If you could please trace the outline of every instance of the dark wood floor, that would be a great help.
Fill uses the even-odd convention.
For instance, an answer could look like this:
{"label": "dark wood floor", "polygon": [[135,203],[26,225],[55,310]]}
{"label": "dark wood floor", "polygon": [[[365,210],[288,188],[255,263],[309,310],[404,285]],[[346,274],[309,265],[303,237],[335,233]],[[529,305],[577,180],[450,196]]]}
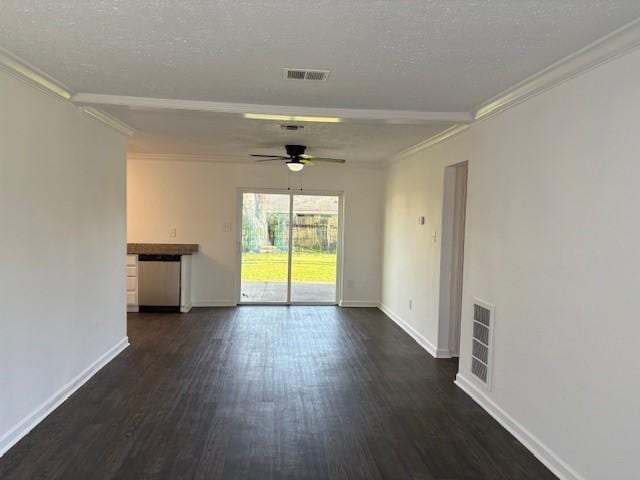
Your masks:
{"label": "dark wood floor", "polygon": [[13,479],[293,479],[509,479],[551,479],[556,478],[520,444],[452,383],[458,367],[455,360],[434,360],[378,309],[342,309],[334,307],[242,307],[197,309],[188,314],[131,314],[128,321],[131,347],[111,362],[0,460],[0,479]]}

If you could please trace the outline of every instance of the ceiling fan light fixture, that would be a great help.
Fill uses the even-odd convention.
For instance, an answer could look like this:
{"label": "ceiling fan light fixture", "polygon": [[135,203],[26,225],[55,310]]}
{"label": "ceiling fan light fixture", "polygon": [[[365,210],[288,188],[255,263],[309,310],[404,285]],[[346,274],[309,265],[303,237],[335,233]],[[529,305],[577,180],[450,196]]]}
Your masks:
{"label": "ceiling fan light fixture", "polygon": [[304,164],[299,162],[288,161],[290,162],[286,162],[286,164],[290,171],[294,172],[298,172],[304,169]]}

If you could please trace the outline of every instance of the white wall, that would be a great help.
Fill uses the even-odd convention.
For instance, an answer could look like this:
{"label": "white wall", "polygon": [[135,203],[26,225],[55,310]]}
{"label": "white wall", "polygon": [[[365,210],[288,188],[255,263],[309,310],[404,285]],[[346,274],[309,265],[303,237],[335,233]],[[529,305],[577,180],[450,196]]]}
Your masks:
{"label": "white wall", "polygon": [[126,341],[125,288],[125,162],[126,138],[85,116],[70,103],[57,98],[0,71],[0,255],[1,259],[0,280],[0,453],[10,446],[39,417],[73,386],[67,384],[120,342]]}
{"label": "white wall", "polygon": [[[136,243],[200,243],[200,253],[193,256],[192,273],[192,301],[194,305],[223,305],[236,303],[236,236],[237,194],[238,188],[277,188],[298,187],[300,177],[292,174],[282,165],[266,165],[130,159],[128,163],[128,241]],[[301,179],[305,190],[344,191],[345,218],[344,245],[344,302],[351,304],[363,304],[376,305],[380,298],[382,239],[383,171],[379,169],[338,166],[315,166],[304,169]],[[176,228],[177,237],[170,237],[170,228]],[[231,224],[231,231],[224,232],[224,223]],[[353,280],[353,287],[348,287],[348,280]]]}
{"label": "white wall", "polygon": [[[638,479],[637,447],[640,436],[640,375],[637,370],[640,328],[636,301],[640,287],[639,215],[640,143],[637,120],[640,97],[640,52],[636,51],[576,78],[489,119],[473,124],[467,132],[391,165],[387,179],[384,259],[383,304],[437,347],[437,313],[440,243],[433,244],[428,236],[441,225],[443,175],[445,166],[469,159],[469,174],[460,381],[482,404],[518,432],[543,459],[565,478],[608,479]],[[475,388],[470,371],[471,302],[476,296],[496,305],[493,389],[484,396]],[[420,228],[415,219],[421,214],[427,215],[428,225]],[[408,311],[408,298],[414,298],[414,310]]]}

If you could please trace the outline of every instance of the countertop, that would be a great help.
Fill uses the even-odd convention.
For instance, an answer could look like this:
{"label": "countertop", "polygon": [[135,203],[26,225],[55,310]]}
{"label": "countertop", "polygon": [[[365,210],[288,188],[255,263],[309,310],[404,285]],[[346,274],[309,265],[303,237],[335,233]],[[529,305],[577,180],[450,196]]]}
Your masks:
{"label": "countertop", "polygon": [[145,243],[127,243],[127,254],[159,254],[182,255],[190,255],[199,251],[199,244],[167,244]]}

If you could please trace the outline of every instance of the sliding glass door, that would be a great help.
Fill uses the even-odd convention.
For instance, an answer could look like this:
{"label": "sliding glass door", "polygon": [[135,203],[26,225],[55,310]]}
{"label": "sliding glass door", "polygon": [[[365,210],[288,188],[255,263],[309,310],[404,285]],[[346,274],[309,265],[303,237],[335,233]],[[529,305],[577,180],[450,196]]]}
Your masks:
{"label": "sliding glass door", "polygon": [[340,197],[336,195],[324,195],[292,193],[243,192],[241,197],[242,209],[242,232],[240,244],[240,303],[290,303],[333,304],[337,302],[337,292],[340,215]]}
{"label": "sliding glass door", "polygon": [[241,291],[241,302],[287,303],[289,296],[289,288],[288,284],[289,272],[290,194],[254,193],[244,193],[242,199]]}
{"label": "sliding glass door", "polygon": [[336,302],[337,259],[339,206],[339,197],[335,196],[305,195],[294,194],[292,213],[291,302]]}

